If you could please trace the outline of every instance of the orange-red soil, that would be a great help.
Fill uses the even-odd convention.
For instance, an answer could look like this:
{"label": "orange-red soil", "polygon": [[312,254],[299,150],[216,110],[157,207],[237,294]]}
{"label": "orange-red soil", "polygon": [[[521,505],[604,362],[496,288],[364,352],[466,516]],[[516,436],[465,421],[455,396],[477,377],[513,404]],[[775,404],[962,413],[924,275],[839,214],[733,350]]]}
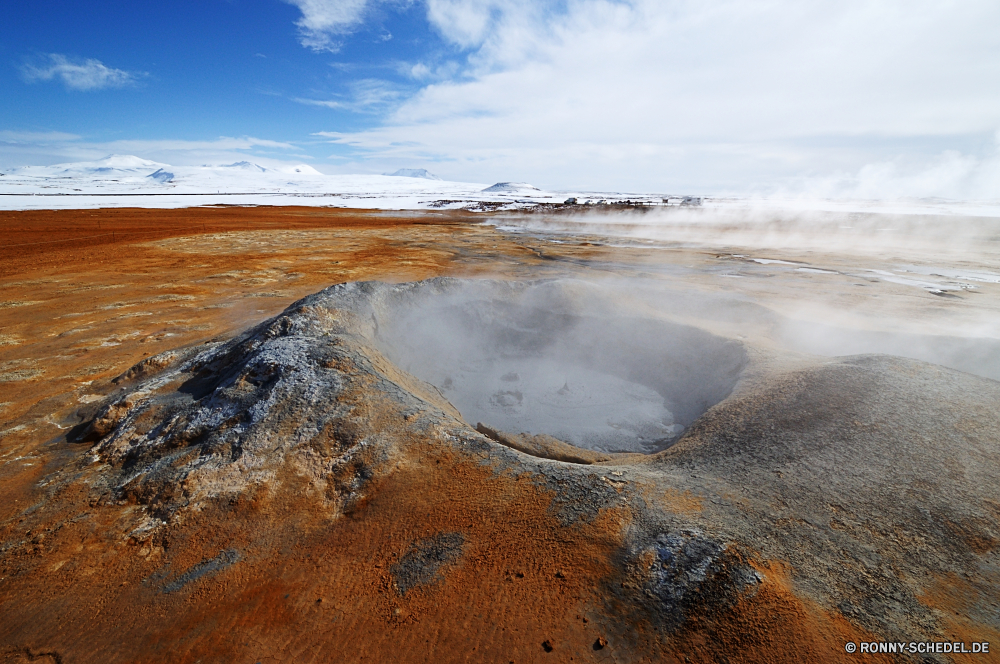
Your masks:
{"label": "orange-red soil", "polygon": [[[222,338],[277,313],[294,300],[335,283],[371,279],[406,281],[446,274],[467,274],[488,269],[499,236],[470,215],[442,214],[432,217],[307,208],[212,208],[177,210],[104,210],[0,213],[0,234],[8,239],[0,249],[0,411],[0,421],[20,425],[55,436],[59,430],[44,420],[55,408],[44,400],[73,391],[88,381],[107,379],[148,355],[213,338]],[[535,260],[523,249],[515,248],[522,260]]]}
{"label": "orange-red soil", "polygon": [[[437,275],[490,273],[500,264],[530,266],[537,258],[467,215],[401,215],[318,209],[227,208],[0,213],[0,269],[0,533],[0,662],[544,662],[599,661],[753,662],[856,661],[842,650],[845,641],[865,638],[847,620],[799,596],[777,560],[771,562],[757,591],[727,608],[696,612],[670,639],[659,635],[638,615],[633,622],[607,594],[624,583],[617,558],[630,517],[626,512],[604,511],[591,523],[562,526],[550,509],[551,496],[528,477],[510,476],[446,450],[414,443],[403,461],[352,513],[335,518],[292,471],[272,488],[183,517],[146,543],[129,537],[122,526],[136,505],[92,505],[81,466],[87,446],[67,443],[62,435],[73,410],[111,390],[110,379],[147,355],[231,334],[332,283],[364,279],[411,280]],[[454,530],[464,534],[462,561],[444,568],[441,581],[399,593],[388,571],[416,541]],[[167,593],[164,582],[229,549],[242,551],[239,563]],[[700,499],[680,493],[652,497],[676,513],[697,514]],[[61,467],[81,476],[53,495],[39,482]]]}

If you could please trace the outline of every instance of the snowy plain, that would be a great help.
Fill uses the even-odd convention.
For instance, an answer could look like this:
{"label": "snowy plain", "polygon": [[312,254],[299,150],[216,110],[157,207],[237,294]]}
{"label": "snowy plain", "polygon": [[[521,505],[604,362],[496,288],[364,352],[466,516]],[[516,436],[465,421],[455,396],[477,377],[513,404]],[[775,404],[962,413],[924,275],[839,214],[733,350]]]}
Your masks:
{"label": "snowy plain", "polygon": [[[306,164],[264,167],[248,160],[226,165],[174,166],[129,155],[111,155],[101,160],[44,166],[27,166],[0,171],[0,210],[113,208],[117,207],[172,208],[213,205],[297,205],[389,210],[464,209],[475,211],[512,211],[544,205],[562,204],[572,198],[582,206],[628,202],[648,206],[679,207],[690,192],[613,192],[547,191],[522,182],[475,183],[442,181],[424,169],[401,169],[390,175],[327,175]],[[696,198],[706,208],[725,210],[781,209],[790,212],[827,211],[915,215],[930,214],[1000,217],[1000,201],[967,202],[932,199],[882,201],[821,199],[796,197],[728,197]]]}
{"label": "snowy plain", "polygon": [[0,209],[79,209],[121,207],[167,208],[212,205],[293,205],[395,210],[442,209],[476,206],[484,202],[499,204],[508,209],[547,203],[563,203],[567,196],[561,193],[545,192],[526,185],[492,186],[488,183],[466,183],[442,181],[423,170],[401,169],[406,175],[325,175],[307,165],[266,167],[247,161],[218,166],[178,167],[126,155],[112,155],[100,161],[14,168],[0,176]]}

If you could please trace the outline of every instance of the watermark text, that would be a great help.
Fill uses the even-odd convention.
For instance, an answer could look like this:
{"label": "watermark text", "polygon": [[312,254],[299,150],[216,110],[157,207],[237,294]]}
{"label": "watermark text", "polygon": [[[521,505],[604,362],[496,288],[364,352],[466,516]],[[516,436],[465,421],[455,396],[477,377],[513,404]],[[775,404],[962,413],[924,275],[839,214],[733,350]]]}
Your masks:
{"label": "watermark text", "polygon": [[871,642],[849,642],[844,646],[847,653],[872,654],[884,653],[913,654],[950,653],[985,654],[989,653],[989,642],[890,642],[875,641]]}

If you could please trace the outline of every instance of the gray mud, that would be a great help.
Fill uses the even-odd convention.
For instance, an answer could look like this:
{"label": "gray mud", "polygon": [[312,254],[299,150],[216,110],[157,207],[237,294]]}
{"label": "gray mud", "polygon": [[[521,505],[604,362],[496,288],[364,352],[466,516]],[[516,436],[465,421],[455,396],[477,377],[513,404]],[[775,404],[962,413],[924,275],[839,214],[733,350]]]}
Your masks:
{"label": "gray mud", "polygon": [[[418,442],[449,450],[501,473],[523,474],[552,494],[551,510],[567,528],[613,509],[631,514],[618,559],[619,578],[603,589],[607,614],[621,621],[623,633],[640,624],[669,635],[693,615],[725,611],[779,571],[770,561],[780,561],[793,591],[883,640],[950,640],[950,610],[928,598],[935,579],[959,579],[966,613],[977,624],[1000,629],[996,598],[1000,593],[1000,483],[995,482],[1000,460],[1000,382],[915,360],[881,355],[824,358],[765,351],[647,311],[627,317],[596,289],[576,283],[503,283],[439,279],[413,284],[358,283],[335,286],[308,297],[228,343],[179,354],[165,371],[152,373],[153,361],[122,377],[121,392],[105,403],[79,439],[93,442],[92,457],[106,465],[105,499],[127,498],[146,508],[152,529],[213,498],[238,495],[274,478],[287,463],[325,488],[330,514],[350,513],[405,448]],[[596,379],[591,396],[637,384],[630,398],[642,407],[658,398],[657,409],[638,410],[632,422],[684,427],[663,437],[636,425],[615,439],[608,431],[622,406],[599,410],[560,440],[562,416],[546,419],[527,409],[507,419],[477,401],[495,388],[535,381],[521,395],[540,394],[564,379]],[[459,531],[414,543],[391,571],[398,592],[439,581],[461,557],[462,535]],[[495,417],[476,432],[477,413]],[[574,459],[568,443],[590,447]],[[637,449],[655,454],[597,454]]]}
{"label": "gray mud", "polygon": [[470,423],[480,422],[505,432],[548,435],[586,449],[605,452],[658,452],[673,443],[690,423],[732,391],[748,358],[741,344],[686,325],[680,325],[652,315],[642,316],[615,304],[615,291],[579,281],[565,280],[514,284],[505,282],[436,280],[386,300],[375,311],[377,345],[396,365],[439,389]]}

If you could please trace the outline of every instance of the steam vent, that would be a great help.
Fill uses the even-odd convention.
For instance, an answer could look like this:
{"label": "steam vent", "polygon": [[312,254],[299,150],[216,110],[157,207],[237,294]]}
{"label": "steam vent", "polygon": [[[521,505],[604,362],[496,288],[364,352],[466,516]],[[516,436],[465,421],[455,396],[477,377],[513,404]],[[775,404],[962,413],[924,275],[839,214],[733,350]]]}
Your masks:
{"label": "steam vent", "polygon": [[[44,576],[16,574],[17,549],[4,551],[7,593],[36,593],[32,609],[0,622],[0,637],[34,638],[27,650],[10,650],[6,662],[59,654],[57,661],[131,661],[131,644],[143,642],[142,661],[365,661],[392,650],[415,662],[426,652],[473,652],[470,661],[715,661],[717,652],[738,653],[728,661],[828,661],[848,656],[843,645],[885,633],[900,641],[941,640],[968,628],[986,640],[998,610],[975,579],[995,543],[1000,494],[988,475],[998,462],[1000,383],[934,365],[890,356],[821,358],[761,347],[686,323],[666,309],[642,306],[610,286],[568,279],[521,282],[439,278],[411,283],[352,282],[327,288],[227,342],[194,346],[150,357],[115,379],[116,391],[104,401],[84,405],[63,453],[87,453],[49,477],[44,489],[55,512],[85,500],[89,508],[42,532],[25,532],[21,549],[54,541],[107,561],[107,571],[47,586]],[[118,631],[112,647],[92,632],[111,625]]]}
{"label": "steam vent", "polygon": [[0,664],[1000,664],[1000,1],[312,0],[129,2],[8,0],[0,9],[0,288]]}

